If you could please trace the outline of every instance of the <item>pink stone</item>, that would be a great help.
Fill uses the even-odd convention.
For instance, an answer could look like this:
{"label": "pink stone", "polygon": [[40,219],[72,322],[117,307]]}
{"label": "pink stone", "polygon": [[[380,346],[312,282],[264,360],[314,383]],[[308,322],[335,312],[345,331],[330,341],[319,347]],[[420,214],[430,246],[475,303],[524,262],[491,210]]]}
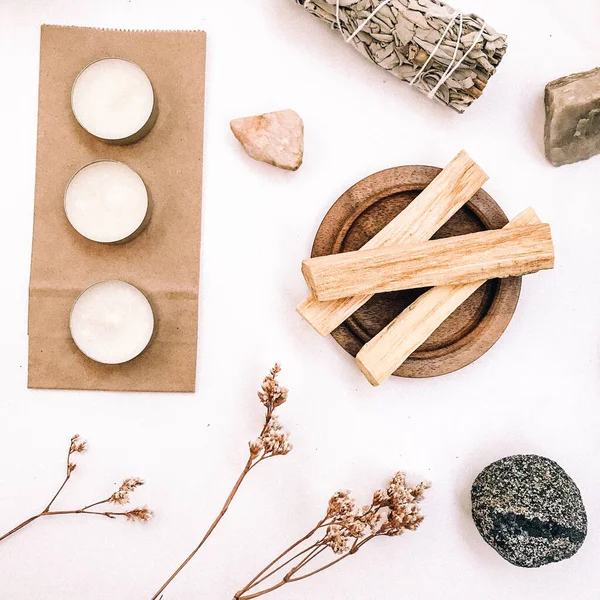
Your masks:
{"label": "pink stone", "polygon": [[304,128],[303,121],[297,113],[291,110],[283,110],[262,115],[244,118],[236,119],[231,122],[231,128],[234,134],[249,155],[256,160],[264,162],[283,169],[295,171],[300,167],[303,161],[304,145]]}

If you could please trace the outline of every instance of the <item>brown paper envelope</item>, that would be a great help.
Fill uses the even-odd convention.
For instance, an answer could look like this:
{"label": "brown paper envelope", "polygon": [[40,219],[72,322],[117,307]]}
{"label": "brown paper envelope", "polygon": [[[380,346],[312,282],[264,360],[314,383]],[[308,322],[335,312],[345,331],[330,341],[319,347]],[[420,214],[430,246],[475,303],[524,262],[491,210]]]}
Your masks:
{"label": "brown paper envelope", "polygon": [[[42,26],[37,161],[29,317],[29,388],[140,391],[189,392],[195,391],[198,318],[198,305],[206,34],[199,31],[120,31],[70,27]],[[114,146],[98,141],[78,126],[70,107],[71,88],[78,73],[91,62],[102,57],[122,57],[137,63],[149,76],[157,97],[159,117],[152,131],[138,143],[128,146]],[[86,240],[71,227],[64,212],[64,189],[74,173],[88,163],[103,159],[119,160],[135,169],[147,184],[152,204],[152,217],[146,230],[131,242],[120,245],[103,245]],[[116,278],[131,283],[145,293],[153,307],[157,323],[154,339],[143,354],[125,365],[105,366],[90,360],[79,351],[70,337],[69,318],[71,308],[78,295],[95,282]]]}

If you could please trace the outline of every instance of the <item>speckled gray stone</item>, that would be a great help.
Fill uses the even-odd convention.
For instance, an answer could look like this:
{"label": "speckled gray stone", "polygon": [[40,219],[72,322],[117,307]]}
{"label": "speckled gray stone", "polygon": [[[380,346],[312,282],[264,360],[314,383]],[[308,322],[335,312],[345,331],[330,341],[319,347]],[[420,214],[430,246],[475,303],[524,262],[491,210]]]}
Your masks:
{"label": "speckled gray stone", "polygon": [[518,455],[505,458],[486,467],[476,479],[472,487],[472,515],[478,530],[484,540],[509,562],[519,567],[534,568],[570,558],[580,549],[587,535],[587,516],[579,489],[573,481],[559,465],[550,459],[534,455]]}

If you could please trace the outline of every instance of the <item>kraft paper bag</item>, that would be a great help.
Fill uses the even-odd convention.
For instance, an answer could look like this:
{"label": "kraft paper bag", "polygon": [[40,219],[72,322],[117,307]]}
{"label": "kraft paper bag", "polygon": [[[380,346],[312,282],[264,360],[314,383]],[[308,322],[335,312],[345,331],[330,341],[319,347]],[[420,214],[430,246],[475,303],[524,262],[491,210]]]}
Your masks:
{"label": "kraft paper bag", "polygon": [[[29,361],[28,384],[30,388],[132,391],[189,392],[195,391],[198,326],[198,311],[206,34],[199,31],[122,31],[72,27],[42,26],[41,37],[37,163],[29,315]],[[103,57],[118,57],[133,61],[145,71],[154,87],[159,113],[154,129],[142,140],[130,146],[112,146],[95,139],[76,123],[70,103],[72,85],[80,71],[92,62]],[[71,228],[64,211],[64,192],[71,177],[84,165],[102,159],[118,160],[137,170],[147,185],[152,205],[150,225],[134,240],[122,245],[107,245],[90,242]],[[120,279],[138,287],[150,300],[156,319],[155,336],[146,351],[127,364],[107,366],[90,360],[73,344],[69,328],[70,311],[79,294],[97,281]]]}

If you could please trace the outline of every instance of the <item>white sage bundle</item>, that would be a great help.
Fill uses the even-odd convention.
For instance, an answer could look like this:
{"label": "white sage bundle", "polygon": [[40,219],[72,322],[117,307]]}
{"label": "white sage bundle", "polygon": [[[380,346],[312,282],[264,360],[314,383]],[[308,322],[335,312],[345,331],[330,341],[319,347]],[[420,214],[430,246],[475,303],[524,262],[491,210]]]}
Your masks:
{"label": "white sage bundle", "polygon": [[368,59],[432,98],[437,99],[461,113],[479,97],[504,56],[507,48],[507,37],[494,31],[485,21],[475,14],[462,14],[439,0],[296,0],[300,5],[339,32],[346,42],[351,44]]}

